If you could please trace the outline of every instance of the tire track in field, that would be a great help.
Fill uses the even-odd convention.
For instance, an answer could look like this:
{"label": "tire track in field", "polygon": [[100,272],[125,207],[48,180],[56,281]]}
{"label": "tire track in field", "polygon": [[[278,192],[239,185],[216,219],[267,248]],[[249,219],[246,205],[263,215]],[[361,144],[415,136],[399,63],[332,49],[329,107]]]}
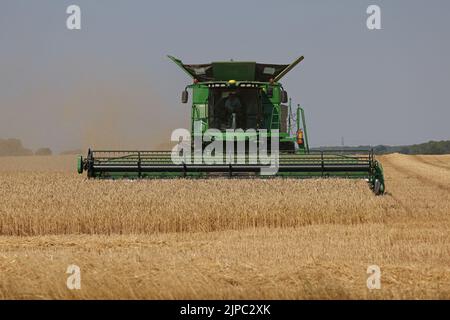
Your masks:
{"label": "tire track in field", "polygon": [[412,157],[416,160],[420,162],[422,162],[428,165],[446,170],[446,171],[450,171],[450,163],[446,164],[446,163],[440,160],[435,160],[440,163],[438,163],[428,160],[422,156],[418,155],[413,155]]}
{"label": "tire track in field", "polygon": [[[440,190],[448,192],[450,191],[450,186],[441,183],[436,181],[431,178],[419,174],[415,171],[407,168],[396,163],[387,157],[383,159],[383,162],[388,163],[388,165],[397,171],[406,176],[409,177],[416,179],[422,183],[429,186],[434,187]],[[421,162],[430,165],[425,162],[419,159],[416,161]]]}
{"label": "tire track in field", "polygon": [[[389,196],[399,205],[400,209],[401,208],[408,214],[413,214],[413,209],[407,204],[411,204],[402,200],[393,193],[388,190],[389,191],[385,194]],[[385,173],[386,171],[396,171],[400,173],[402,175],[406,175],[397,169],[399,168],[397,167],[392,164],[392,160],[388,158],[390,156],[385,156],[381,161],[385,169]]]}

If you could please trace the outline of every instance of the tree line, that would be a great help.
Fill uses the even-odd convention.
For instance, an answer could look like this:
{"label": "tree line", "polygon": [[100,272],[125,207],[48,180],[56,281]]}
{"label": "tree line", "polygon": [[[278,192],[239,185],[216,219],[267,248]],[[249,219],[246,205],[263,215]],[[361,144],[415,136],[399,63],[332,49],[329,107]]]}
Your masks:
{"label": "tree line", "polygon": [[403,153],[402,154],[425,154],[433,155],[446,154],[450,154],[450,140],[444,140],[440,141],[431,141],[424,143],[411,145],[395,146],[383,145],[371,146],[367,145],[353,146],[321,147],[311,149],[316,151],[321,150],[327,150],[331,151],[336,150],[348,151],[363,150],[368,150],[373,149],[375,154]]}

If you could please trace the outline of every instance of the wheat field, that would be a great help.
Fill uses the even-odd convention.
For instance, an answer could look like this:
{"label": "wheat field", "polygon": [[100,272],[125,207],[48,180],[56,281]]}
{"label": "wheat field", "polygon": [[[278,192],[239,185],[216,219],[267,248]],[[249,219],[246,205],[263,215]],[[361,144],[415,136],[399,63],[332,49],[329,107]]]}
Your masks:
{"label": "wheat field", "polygon": [[[75,158],[71,156],[27,157],[0,157],[0,298],[5,299],[359,299],[450,299],[450,156],[410,156],[395,154],[379,158],[385,168],[387,195],[380,197],[373,195],[364,181],[331,179],[323,180],[229,180],[225,179],[205,180],[94,181],[75,173]],[[81,268],[81,290],[68,290],[66,268],[73,263]],[[369,290],[366,285],[368,265],[378,265],[381,269],[381,289]]]}

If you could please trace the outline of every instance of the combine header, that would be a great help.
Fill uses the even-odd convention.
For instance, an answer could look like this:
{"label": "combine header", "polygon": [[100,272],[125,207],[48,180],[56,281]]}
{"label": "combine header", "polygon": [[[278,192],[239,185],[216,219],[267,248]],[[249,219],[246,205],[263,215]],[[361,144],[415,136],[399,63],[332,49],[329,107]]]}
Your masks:
{"label": "combine header", "polygon": [[383,194],[385,190],[382,166],[375,158],[372,150],[361,150],[349,152],[333,151],[313,151],[309,149],[304,110],[298,105],[294,111],[290,99],[279,80],[303,60],[303,55],[288,65],[266,64],[251,62],[214,62],[210,64],[188,65],[173,57],[168,57],[193,79],[193,83],[187,86],[182,93],[182,103],[188,103],[188,89],[192,90],[191,129],[188,148],[175,148],[171,151],[121,151],[89,150],[86,158],[78,157],[78,172],[87,171],[88,178],[174,178],[179,177],[204,178],[221,176],[232,177],[279,177],[298,178],[333,177],[366,179],[375,194]]}

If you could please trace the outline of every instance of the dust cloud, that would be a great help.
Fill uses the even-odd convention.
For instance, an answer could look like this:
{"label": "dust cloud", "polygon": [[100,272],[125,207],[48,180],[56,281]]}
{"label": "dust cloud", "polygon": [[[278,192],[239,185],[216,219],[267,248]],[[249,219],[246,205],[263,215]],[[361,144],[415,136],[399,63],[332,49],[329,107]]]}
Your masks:
{"label": "dust cloud", "polygon": [[94,87],[89,84],[83,85],[64,108],[64,121],[71,121],[75,118],[80,125],[80,147],[84,148],[105,149],[120,149],[124,150],[137,149],[153,149],[170,142],[170,133],[177,125],[176,106],[167,106],[147,81],[135,81],[124,84],[119,81],[111,80],[105,83],[96,83]]}
{"label": "dust cloud", "polygon": [[180,110],[186,109],[163,100],[158,92],[159,88],[154,87],[150,79],[137,75],[127,74],[122,77],[120,75],[107,79],[93,75],[91,78],[69,83],[46,83],[34,86],[33,90],[26,90],[19,96],[5,102],[6,115],[9,113],[9,119],[3,118],[4,126],[0,133],[0,138],[17,138],[21,139],[25,147],[34,149],[44,146],[48,146],[57,153],[77,149],[82,149],[84,153],[88,148],[99,149],[114,149],[129,150],[136,149],[147,150],[151,149],[166,150],[170,148],[170,134],[174,128],[185,127],[186,117]]}

